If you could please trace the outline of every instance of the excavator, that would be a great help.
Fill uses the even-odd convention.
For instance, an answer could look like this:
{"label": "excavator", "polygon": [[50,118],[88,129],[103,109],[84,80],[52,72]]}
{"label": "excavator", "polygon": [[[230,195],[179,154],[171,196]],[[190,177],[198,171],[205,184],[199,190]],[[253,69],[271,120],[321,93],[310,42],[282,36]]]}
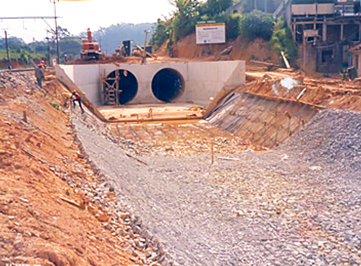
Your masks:
{"label": "excavator", "polygon": [[97,42],[93,42],[92,38],[92,34],[89,28],[87,30],[87,38],[85,38],[81,39],[82,50],[81,53],[81,59],[85,61],[94,60],[99,60],[101,56],[101,51]]}

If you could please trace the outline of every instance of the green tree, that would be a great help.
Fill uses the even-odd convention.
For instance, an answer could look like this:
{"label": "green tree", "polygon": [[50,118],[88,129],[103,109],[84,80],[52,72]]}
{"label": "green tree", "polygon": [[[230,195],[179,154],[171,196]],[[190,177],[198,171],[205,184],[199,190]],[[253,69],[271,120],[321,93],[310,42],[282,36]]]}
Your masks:
{"label": "green tree", "polygon": [[[23,40],[23,39],[15,37],[12,37],[8,38],[8,44],[11,50],[26,49],[27,45],[26,44]],[[5,38],[1,38],[0,41],[0,49],[6,49],[6,42]]]}
{"label": "green tree", "polygon": [[240,21],[240,33],[246,40],[251,41],[257,38],[260,38],[269,41],[273,34],[274,24],[274,20],[271,14],[267,14],[257,10],[255,10],[250,13],[243,15]]}
{"label": "green tree", "polygon": [[[144,30],[149,30],[153,28],[155,23],[146,23],[136,24],[122,23],[120,24],[112,25],[106,28],[101,28],[93,33],[93,38],[100,44],[102,51],[107,53],[108,55],[115,52],[119,45],[121,45],[123,41],[128,40],[132,40],[136,44],[143,46],[145,37]],[[80,35],[84,38],[87,36],[85,32]]]}
{"label": "green tree", "polygon": [[29,43],[28,45],[31,49],[32,52],[39,53],[46,53],[47,51],[47,43],[46,43],[43,41],[37,41],[35,42]]}
{"label": "green tree", "polygon": [[197,22],[199,15],[200,5],[198,0],[175,0],[173,4],[177,7],[173,17],[172,26],[173,31],[175,40],[178,40],[194,32],[195,30],[195,26]]}
{"label": "green tree", "polygon": [[170,37],[171,39],[172,27],[172,20],[170,19],[165,19],[164,21],[162,20],[158,20],[157,24],[153,27],[153,32],[154,32],[151,38],[150,42],[152,45],[156,45],[158,49],[167,39],[168,41]]}
{"label": "green tree", "polygon": [[223,12],[224,12],[233,5],[233,0],[209,0],[204,4],[202,5],[201,12],[202,15],[214,16]]}
{"label": "green tree", "polygon": [[243,0],[238,2],[242,2],[242,7],[243,13],[249,13],[254,10],[259,10],[266,13],[273,13],[278,7],[281,4],[282,0]]}
{"label": "green tree", "polygon": [[227,15],[226,20],[226,34],[227,40],[233,40],[239,37],[240,33],[240,24],[241,18],[242,18],[240,14],[235,14],[231,15]]}
{"label": "green tree", "polygon": [[[290,62],[290,63],[294,63],[297,59],[298,55],[298,50],[296,44],[293,39],[292,34],[285,21],[281,19],[276,23],[274,32],[271,41],[272,48],[273,48],[279,55],[281,51],[284,51],[286,56]],[[280,61],[283,65],[283,61],[281,58]]]}

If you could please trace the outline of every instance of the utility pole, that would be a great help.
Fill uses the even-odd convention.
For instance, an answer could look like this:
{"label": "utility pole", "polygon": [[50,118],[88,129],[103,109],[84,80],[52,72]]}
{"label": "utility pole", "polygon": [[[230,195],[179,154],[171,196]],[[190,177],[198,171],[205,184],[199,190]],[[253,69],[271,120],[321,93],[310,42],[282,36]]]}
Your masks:
{"label": "utility pole", "polygon": [[50,46],[49,37],[46,37],[47,41],[47,46],[48,44],[47,50],[48,54],[47,58],[48,56],[48,65],[51,66],[51,64],[50,59],[51,61],[50,54]]}
{"label": "utility pole", "polygon": [[143,55],[142,64],[146,64],[146,58],[147,54],[146,50],[148,35],[148,34],[152,31],[148,30],[143,31],[145,32],[145,39],[144,46]]}
{"label": "utility pole", "polygon": [[[58,36],[57,19],[62,17],[57,17],[56,12],[56,7],[55,5],[57,0],[51,0],[49,1],[54,3],[54,16],[32,16],[14,17],[0,17],[0,21],[3,20],[25,20],[32,19],[30,20],[42,19],[47,25],[50,29],[55,35],[56,36],[57,54],[57,59],[58,64],[60,60],[59,51],[59,40]],[[55,30],[47,23],[46,19],[54,19],[56,28]]]}
{"label": "utility pole", "polygon": [[54,12],[55,28],[56,41],[57,57],[57,64],[60,64],[60,57],[59,44],[58,27],[57,23],[56,6],[56,2],[60,0],[53,0],[54,8]]}
{"label": "utility pole", "polygon": [[5,31],[5,35],[6,49],[7,55],[8,69],[11,69],[10,59],[10,55],[8,41],[7,31],[5,29],[4,33]]}

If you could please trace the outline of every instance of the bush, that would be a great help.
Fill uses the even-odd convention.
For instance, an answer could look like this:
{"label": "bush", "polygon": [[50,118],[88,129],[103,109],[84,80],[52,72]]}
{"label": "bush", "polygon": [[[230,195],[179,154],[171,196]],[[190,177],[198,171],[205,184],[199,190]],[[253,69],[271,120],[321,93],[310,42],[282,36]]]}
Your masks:
{"label": "bush", "polygon": [[208,0],[208,1],[204,3],[201,7],[201,11],[202,15],[214,16],[226,11],[229,8],[233,5],[233,0]]}
{"label": "bush", "polygon": [[226,33],[227,41],[237,39],[241,32],[240,29],[241,14],[234,14],[232,15],[227,16],[226,23]]}
{"label": "bush", "polygon": [[240,34],[240,24],[241,16],[240,14],[236,14],[230,15],[226,13],[222,13],[209,19],[209,20],[224,21],[226,24],[226,37],[227,41],[233,40],[237,38]]}
{"label": "bush", "polygon": [[273,18],[271,14],[267,14],[257,10],[255,10],[250,13],[243,16],[240,21],[240,33],[246,40],[251,41],[255,39],[260,38],[268,41],[272,38],[274,26],[274,22]]}
{"label": "bush", "polygon": [[197,19],[195,18],[190,19],[187,21],[183,20],[178,17],[175,17],[173,21],[174,33],[174,37],[175,41],[179,41],[181,39],[195,32],[195,28],[197,23]]}
{"label": "bush", "polygon": [[50,105],[54,107],[56,109],[60,111],[62,110],[61,105],[60,107],[59,103],[51,101],[49,101]]}
{"label": "bush", "polygon": [[170,29],[171,31],[170,24],[171,24],[169,20],[163,21],[159,20],[156,26],[155,25],[154,33],[151,38],[150,43],[156,45],[158,49],[170,36],[169,35],[169,33]]}

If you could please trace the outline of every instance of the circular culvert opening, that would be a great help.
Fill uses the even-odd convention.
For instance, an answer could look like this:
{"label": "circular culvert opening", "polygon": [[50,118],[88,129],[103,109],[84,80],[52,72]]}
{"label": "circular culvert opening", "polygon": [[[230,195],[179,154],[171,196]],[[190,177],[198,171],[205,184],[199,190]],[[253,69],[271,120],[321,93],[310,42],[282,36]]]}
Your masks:
{"label": "circular culvert opening", "polygon": [[184,91],[184,80],[180,73],[173,69],[167,69],[163,69],[158,72],[154,77],[152,81],[152,90],[154,95],[158,100],[169,103],[180,97]]}
{"label": "circular culvert opening", "polygon": [[106,78],[104,82],[104,104],[109,105],[121,104],[125,104],[129,102],[134,99],[137,94],[138,90],[138,83],[136,77],[130,72],[126,70],[120,69],[122,70],[117,70],[110,73]]}

